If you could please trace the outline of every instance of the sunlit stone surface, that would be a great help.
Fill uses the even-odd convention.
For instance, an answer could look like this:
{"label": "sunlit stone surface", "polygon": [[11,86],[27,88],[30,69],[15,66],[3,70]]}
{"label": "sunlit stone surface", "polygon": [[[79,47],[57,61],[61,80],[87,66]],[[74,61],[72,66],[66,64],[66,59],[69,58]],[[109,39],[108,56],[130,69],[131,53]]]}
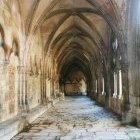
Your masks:
{"label": "sunlit stone surface", "polygon": [[118,116],[112,113],[100,106],[95,102],[86,97],[82,97],[78,96],[80,97],[66,97],[66,100],[58,103],[52,108],[47,112],[33,122],[31,126],[15,137],[11,140],[139,140],[140,138],[140,131],[138,128],[131,126],[122,126]]}
{"label": "sunlit stone surface", "polygon": [[[140,0],[0,0],[0,140],[9,140],[19,133],[16,138],[28,140],[33,139],[85,139],[108,139],[139,140],[139,131],[134,131],[140,129]],[[87,95],[93,102],[85,97],[67,98],[64,102],[65,96],[70,96]],[[114,115],[102,108],[106,108],[120,116],[120,119]],[[97,106],[94,101],[98,102],[102,107]],[[132,125],[139,128],[129,127]],[[30,125],[29,129],[25,128]],[[40,117],[43,113],[45,115]]]}

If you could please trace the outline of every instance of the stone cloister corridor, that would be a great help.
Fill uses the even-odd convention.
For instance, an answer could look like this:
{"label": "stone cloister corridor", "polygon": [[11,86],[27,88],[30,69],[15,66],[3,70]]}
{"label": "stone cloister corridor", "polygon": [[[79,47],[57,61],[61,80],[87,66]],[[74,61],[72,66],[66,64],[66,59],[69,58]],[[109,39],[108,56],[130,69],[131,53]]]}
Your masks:
{"label": "stone cloister corridor", "polygon": [[93,139],[97,140],[104,139],[140,140],[140,48],[140,0],[0,0],[0,140],[21,139],[46,139],[44,140],[55,139],[87,139],[85,140]]}

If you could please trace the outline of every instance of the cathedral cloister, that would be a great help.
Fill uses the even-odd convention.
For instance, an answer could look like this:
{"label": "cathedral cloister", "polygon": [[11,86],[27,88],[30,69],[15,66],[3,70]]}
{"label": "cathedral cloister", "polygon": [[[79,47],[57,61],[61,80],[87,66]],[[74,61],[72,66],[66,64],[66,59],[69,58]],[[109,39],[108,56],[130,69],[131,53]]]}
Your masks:
{"label": "cathedral cloister", "polygon": [[0,140],[92,140],[140,140],[140,0],[0,0]]}

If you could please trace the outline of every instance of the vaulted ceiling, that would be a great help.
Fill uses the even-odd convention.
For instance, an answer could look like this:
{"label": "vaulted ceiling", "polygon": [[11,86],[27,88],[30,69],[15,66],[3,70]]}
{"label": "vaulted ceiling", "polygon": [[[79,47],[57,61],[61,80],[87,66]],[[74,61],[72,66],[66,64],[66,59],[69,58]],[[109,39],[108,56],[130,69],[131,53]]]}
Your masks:
{"label": "vaulted ceiling", "polygon": [[[25,27],[25,33],[28,35],[36,33],[37,29],[41,31],[41,35],[43,42],[44,51],[46,55],[52,53],[54,60],[58,66],[58,70],[61,74],[65,75],[71,67],[78,66],[82,72],[87,74],[90,78],[90,71],[91,63],[101,61],[99,62],[105,61],[107,56],[110,45],[110,36],[112,32],[114,33],[117,38],[122,38],[120,31],[122,27],[120,23],[122,23],[122,19],[119,11],[115,0],[19,0],[20,5],[21,9],[21,13],[24,27]],[[120,0],[119,5],[124,4]]]}

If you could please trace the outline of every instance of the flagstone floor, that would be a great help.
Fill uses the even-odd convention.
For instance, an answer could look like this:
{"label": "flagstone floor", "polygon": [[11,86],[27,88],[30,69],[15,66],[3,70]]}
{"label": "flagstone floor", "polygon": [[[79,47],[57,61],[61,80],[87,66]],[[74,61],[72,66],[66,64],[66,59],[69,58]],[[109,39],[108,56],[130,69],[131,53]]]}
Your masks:
{"label": "flagstone floor", "polygon": [[79,96],[77,97],[66,97],[65,101],[62,101],[58,103],[54,106],[32,123],[30,127],[23,132],[14,137],[12,140],[140,140],[140,129],[137,128],[132,126],[122,126],[119,117],[100,106],[96,104],[96,102],[89,99],[88,97],[84,96]]}

